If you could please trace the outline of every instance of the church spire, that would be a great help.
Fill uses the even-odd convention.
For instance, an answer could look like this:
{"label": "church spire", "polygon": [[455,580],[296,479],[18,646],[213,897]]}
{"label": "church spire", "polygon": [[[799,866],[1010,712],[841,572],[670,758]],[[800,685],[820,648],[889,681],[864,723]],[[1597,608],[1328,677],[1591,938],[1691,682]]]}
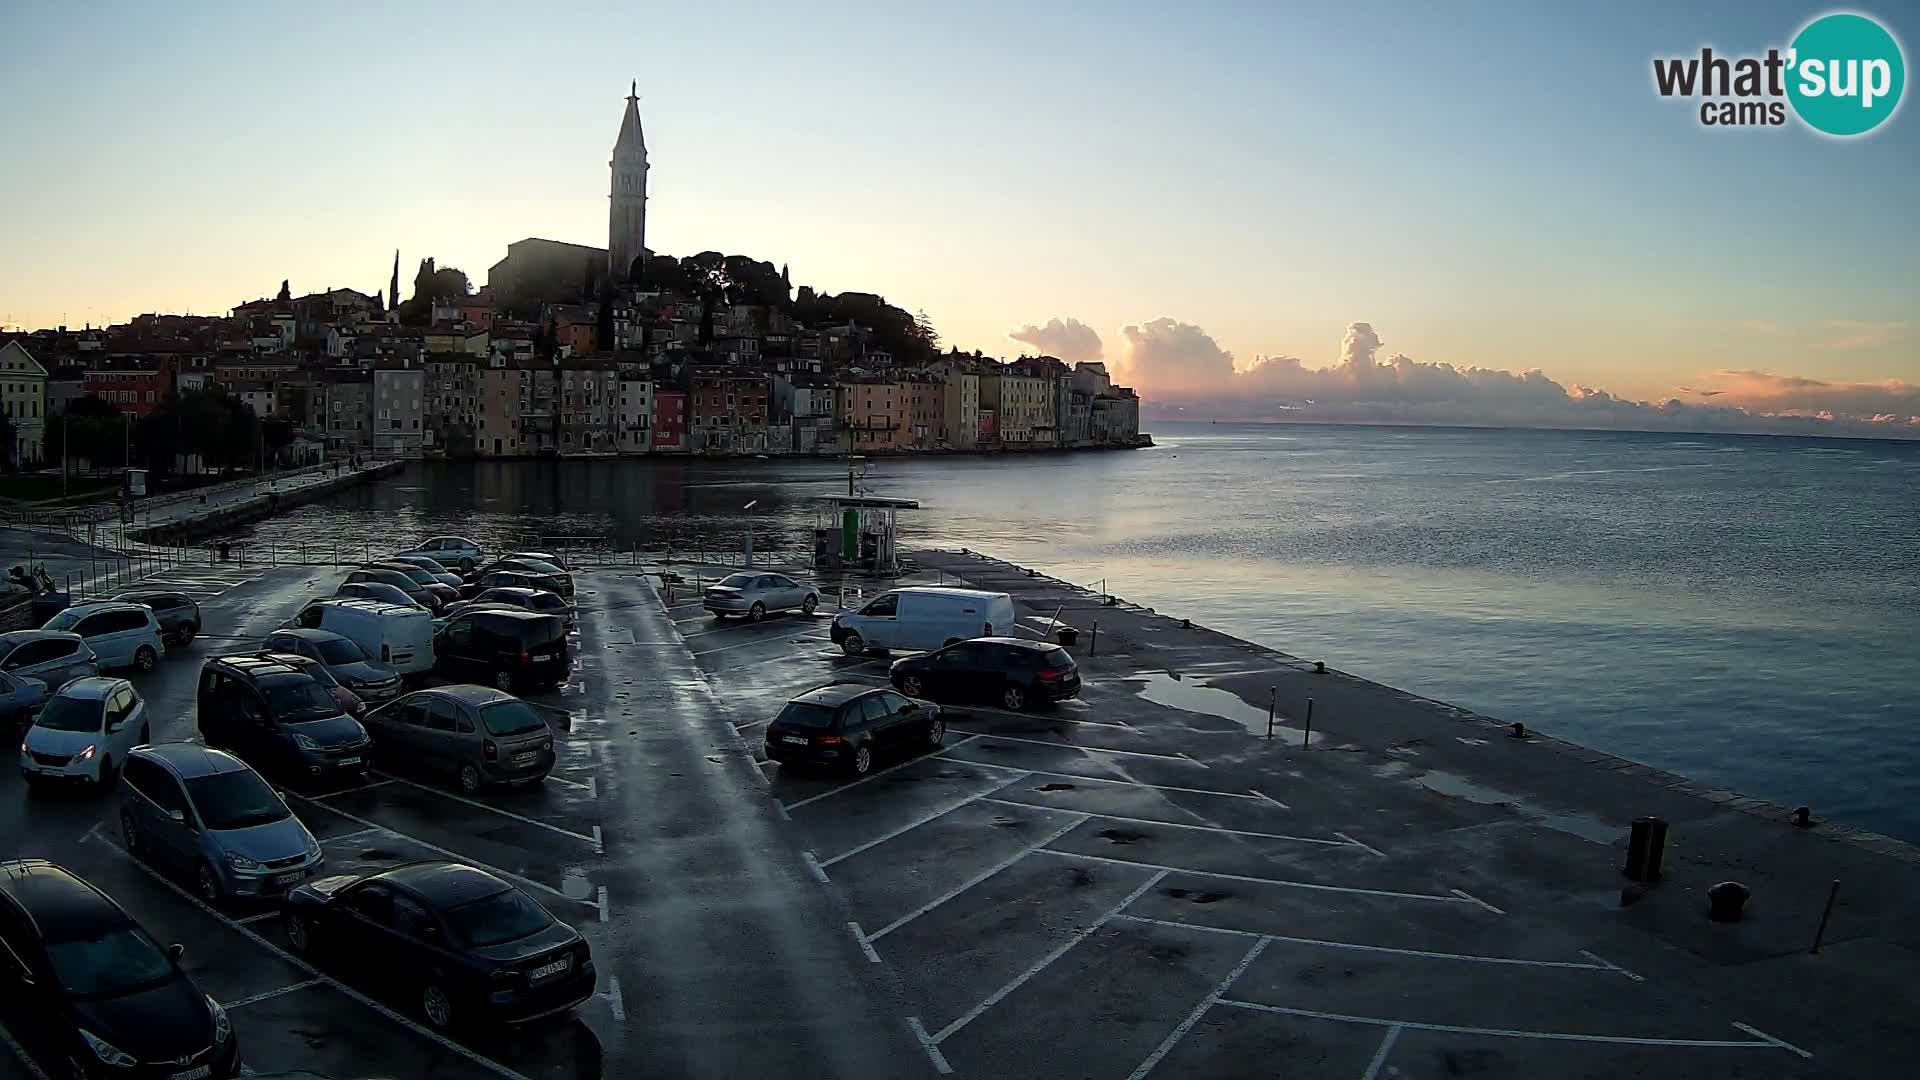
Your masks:
{"label": "church spire", "polygon": [[396,313],[399,305],[399,260],[400,252],[396,248],[388,293],[388,313]]}
{"label": "church spire", "polygon": [[612,154],[607,278],[619,283],[629,279],[636,261],[645,256],[645,222],[648,161],[638,108],[637,80],[632,80],[620,129]]}

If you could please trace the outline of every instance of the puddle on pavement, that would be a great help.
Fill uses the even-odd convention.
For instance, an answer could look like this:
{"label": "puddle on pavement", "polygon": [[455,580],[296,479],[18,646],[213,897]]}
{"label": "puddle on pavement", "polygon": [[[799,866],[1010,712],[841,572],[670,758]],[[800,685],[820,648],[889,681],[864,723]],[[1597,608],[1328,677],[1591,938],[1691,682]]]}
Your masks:
{"label": "puddle on pavement", "polygon": [[569,868],[560,884],[560,892],[570,898],[578,900],[585,900],[594,894],[594,888],[584,872],[576,868]]}
{"label": "puddle on pavement", "polygon": [[1458,775],[1441,771],[1429,771],[1413,779],[1414,783],[1439,794],[1484,805],[1504,805],[1512,808],[1537,824],[1599,844],[1611,845],[1621,838],[1623,828],[1611,825],[1592,815],[1544,811],[1528,804],[1523,797],[1486,786]]}
{"label": "puddle on pavement", "polygon": [[[1214,716],[1237,723],[1251,733],[1263,736],[1267,733],[1268,713],[1266,708],[1251,705],[1232,692],[1192,681],[1179,679],[1165,673],[1152,673],[1128,679],[1140,685],[1139,697],[1156,704],[1188,712]],[[1275,731],[1291,731],[1291,745],[1299,745],[1298,726],[1289,727],[1285,716],[1276,716]],[[1309,738],[1309,744],[1320,744],[1324,735],[1316,730]]]}

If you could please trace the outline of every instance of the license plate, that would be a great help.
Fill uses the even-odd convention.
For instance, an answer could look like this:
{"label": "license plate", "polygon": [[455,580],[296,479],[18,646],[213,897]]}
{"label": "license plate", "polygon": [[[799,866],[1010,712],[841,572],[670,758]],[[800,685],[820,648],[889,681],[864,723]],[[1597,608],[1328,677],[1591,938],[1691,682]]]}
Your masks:
{"label": "license plate", "polygon": [[203,1080],[211,1076],[211,1064],[204,1064],[194,1068],[172,1074],[169,1080]]}
{"label": "license plate", "polygon": [[549,653],[547,654],[535,654],[530,657],[533,662],[545,662],[553,659],[553,654]]}
{"label": "license plate", "polygon": [[527,765],[532,764],[537,760],[538,756],[537,752],[515,754],[512,760],[515,765]]}
{"label": "license plate", "polygon": [[273,880],[274,884],[280,886],[291,886],[299,883],[305,879],[305,872],[295,872],[276,876]]}
{"label": "license plate", "polygon": [[807,745],[809,741],[808,737],[789,735],[781,737],[784,743],[802,745]]}
{"label": "license plate", "polygon": [[570,959],[563,958],[534,969],[528,973],[531,979],[538,980],[565,972],[570,967]]}
{"label": "license plate", "polygon": [[363,759],[358,756],[350,756],[338,759],[337,764],[341,766],[348,766],[361,764]]}

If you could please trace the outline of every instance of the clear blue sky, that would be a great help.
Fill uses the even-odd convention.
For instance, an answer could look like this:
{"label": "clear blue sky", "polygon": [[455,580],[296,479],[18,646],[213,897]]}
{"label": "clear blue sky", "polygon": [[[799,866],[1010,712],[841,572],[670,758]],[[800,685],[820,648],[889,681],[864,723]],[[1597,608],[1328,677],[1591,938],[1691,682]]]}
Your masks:
{"label": "clear blue sky", "polygon": [[[1258,353],[1331,361],[1348,320],[1372,321],[1389,347],[1424,360],[1546,371],[1561,379],[1646,395],[1712,368],[1753,368],[1834,380],[1920,380],[1916,319],[1920,129],[1911,103],[1875,136],[1842,143],[1799,129],[1703,130],[1690,104],[1656,98],[1649,73],[1652,56],[1763,51],[1827,8],[1795,3],[1502,4],[772,3],[704,10],[679,4],[61,4],[16,0],[0,12],[7,168],[0,170],[0,321],[31,325],[121,318],[142,310],[216,311],[278,288],[381,287],[396,246],[407,278],[422,255],[468,270],[478,285],[510,241],[531,235],[604,244],[608,153],[630,78],[638,78],[653,169],[649,245],[670,254],[714,248],[792,264],[796,282],[871,290],[928,313],[953,344],[1011,354],[1006,330],[1057,315],[1083,319],[1116,351],[1122,326],[1166,316],[1202,326],[1245,365]],[[1867,6],[1906,41],[1920,40],[1920,12]]]}

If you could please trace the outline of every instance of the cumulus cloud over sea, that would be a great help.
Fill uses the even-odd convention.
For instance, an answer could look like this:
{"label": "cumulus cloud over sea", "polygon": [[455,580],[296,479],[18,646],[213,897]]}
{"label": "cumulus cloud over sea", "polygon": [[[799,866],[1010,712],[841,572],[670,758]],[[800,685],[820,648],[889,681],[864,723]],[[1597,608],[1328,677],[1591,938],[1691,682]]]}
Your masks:
{"label": "cumulus cloud over sea", "polygon": [[1043,326],[1027,326],[1009,336],[1069,362],[1104,359],[1120,381],[1136,386],[1149,415],[1330,422],[1622,428],[1662,430],[1736,431],[1920,438],[1920,385],[1894,380],[1877,383],[1843,383],[1750,370],[1707,371],[1662,401],[1635,401],[1601,389],[1557,381],[1539,369],[1521,372],[1421,361],[1388,349],[1369,322],[1349,322],[1332,363],[1317,367],[1298,357],[1261,357],[1244,367],[1203,328],[1167,317],[1123,328],[1120,355],[1105,356],[1098,333],[1077,320],[1055,318]]}

